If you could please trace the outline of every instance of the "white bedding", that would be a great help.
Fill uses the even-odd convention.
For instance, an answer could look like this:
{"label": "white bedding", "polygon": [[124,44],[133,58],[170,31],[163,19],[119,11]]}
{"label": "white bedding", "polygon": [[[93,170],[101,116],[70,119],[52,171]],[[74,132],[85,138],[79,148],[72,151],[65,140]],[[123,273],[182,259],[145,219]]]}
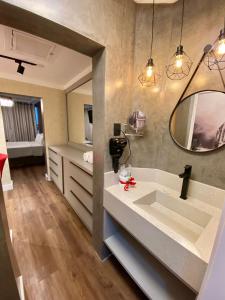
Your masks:
{"label": "white bedding", "polygon": [[9,158],[14,158],[32,156],[43,156],[44,152],[44,146],[41,144],[34,141],[30,142],[26,142],[28,141],[24,142],[7,142],[7,150]]}

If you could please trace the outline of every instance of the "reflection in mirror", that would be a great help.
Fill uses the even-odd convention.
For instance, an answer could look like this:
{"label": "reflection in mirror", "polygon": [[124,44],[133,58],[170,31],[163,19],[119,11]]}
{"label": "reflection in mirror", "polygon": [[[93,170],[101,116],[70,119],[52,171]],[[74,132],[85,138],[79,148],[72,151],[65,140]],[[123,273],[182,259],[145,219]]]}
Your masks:
{"label": "reflection in mirror", "polygon": [[92,79],[67,94],[67,104],[68,118],[68,122],[69,142],[80,144],[86,144],[92,145],[93,142],[92,137],[93,122],[92,117],[92,110],[93,106],[92,95]]}
{"label": "reflection in mirror", "polygon": [[176,108],[173,113],[170,120],[170,133],[176,144],[188,150],[198,152],[205,152],[214,150],[224,145],[225,143],[225,93],[216,91],[201,91],[191,95],[182,100]]}

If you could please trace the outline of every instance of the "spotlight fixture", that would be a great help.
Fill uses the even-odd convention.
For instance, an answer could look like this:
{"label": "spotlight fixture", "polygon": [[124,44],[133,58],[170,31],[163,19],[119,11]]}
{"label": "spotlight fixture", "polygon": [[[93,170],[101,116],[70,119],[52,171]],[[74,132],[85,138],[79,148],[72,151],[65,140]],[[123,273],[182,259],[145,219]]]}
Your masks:
{"label": "spotlight fixture", "polygon": [[160,74],[157,73],[155,67],[152,56],[152,52],[154,37],[154,23],[155,5],[155,1],[153,0],[152,13],[152,31],[151,40],[150,55],[146,65],[144,69],[140,75],[139,75],[138,79],[142,85],[143,86],[148,87],[152,87],[157,85],[160,78]]}
{"label": "spotlight fixture", "polygon": [[218,37],[214,43],[211,49],[206,56],[204,61],[210,70],[221,70],[225,69],[225,17],[224,19],[224,25],[223,29],[220,30],[220,33]]}
{"label": "spotlight fixture", "polygon": [[0,55],[0,58],[4,58],[6,59],[16,61],[14,62],[19,64],[18,65],[17,71],[18,73],[23,75],[24,71],[25,71],[25,67],[21,65],[23,64],[21,63],[30,65],[34,66],[37,66],[37,64],[27,61],[18,59],[16,58],[3,55]]}
{"label": "spotlight fixture", "polygon": [[178,46],[176,51],[172,57],[171,56],[170,62],[168,66],[166,66],[166,73],[168,78],[172,80],[180,80],[188,76],[192,66],[192,62],[191,58],[187,55],[183,49],[182,42],[183,30],[184,10],[184,0],[183,0],[182,5],[182,17],[181,24],[180,41],[179,46]]}
{"label": "spotlight fixture", "polygon": [[[21,74],[22,76],[24,72],[25,71],[25,67],[23,65],[22,67],[22,62],[19,61],[18,64],[17,73]],[[17,61],[16,62],[17,64]]]}

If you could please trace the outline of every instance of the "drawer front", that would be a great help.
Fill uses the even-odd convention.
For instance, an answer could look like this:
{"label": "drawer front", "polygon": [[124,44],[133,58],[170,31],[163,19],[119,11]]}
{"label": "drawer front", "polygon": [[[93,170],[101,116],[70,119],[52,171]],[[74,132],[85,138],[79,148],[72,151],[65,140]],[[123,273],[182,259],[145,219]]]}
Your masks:
{"label": "drawer front", "polygon": [[78,182],[71,176],[70,175],[67,181],[66,180],[67,185],[67,189],[70,191],[71,190],[80,200],[89,211],[90,212],[92,213],[93,211],[93,196],[81,186],[79,182]]}
{"label": "drawer front", "polygon": [[55,151],[50,148],[48,148],[49,152],[48,150],[49,156],[49,160],[51,160],[51,161],[56,163],[59,164],[61,160],[61,156],[55,152]]}
{"label": "drawer front", "polygon": [[67,173],[69,177],[71,176],[87,191],[91,194],[93,194],[93,177],[74,164],[68,160],[65,160],[65,168],[67,169]]}
{"label": "drawer front", "polygon": [[59,180],[58,175],[50,166],[50,174],[51,178],[58,187],[59,187]]}
{"label": "drawer front", "polygon": [[62,193],[63,193],[63,181],[62,164],[62,158],[61,156],[50,149],[49,150],[49,162],[50,174],[51,178],[57,186]]}
{"label": "drawer front", "polygon": [[69,190],[67,194],[67,199],[70,204],[77,214],[81,220],[90,232],[92,232],[92,215],[78,198],[75,193],[71,190]]}
{"label": "drawer front", "polygon": [[53,160],[52,161],[50,157],[49,160],[49,165],[50,169],[52,169],[58,176],[60,172],[60,166],[59,166],[57,162],[56,164]]}

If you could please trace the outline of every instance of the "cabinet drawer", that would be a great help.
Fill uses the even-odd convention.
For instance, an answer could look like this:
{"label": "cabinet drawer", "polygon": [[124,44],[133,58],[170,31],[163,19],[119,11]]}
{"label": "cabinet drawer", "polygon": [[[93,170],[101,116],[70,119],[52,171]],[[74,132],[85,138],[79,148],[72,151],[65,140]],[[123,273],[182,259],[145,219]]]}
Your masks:
{"label": "cabinet drawer", "polygon": [[72,177],[88,192],[91,194],[93,194],[93,177],[89,174],[84,171],[73,163],[68,160],[65,160],[64,169],[66,170],[67,174],[67,176]]}
{"label": "cabinet drawer", "polygon": [[92,216],[91,214],[83,204],[77,196],[72,190],[69,190],[67,194],[67,199],[70,204],[77,214],[81,220],[90,232],[92,232]]}
{"label": "cabinet drawer", "polygon": [[49,160],[50,160],[55,163],[58,164],[59,164],[61,160],[61,156],[55,152],[55,151],[50,148],[48,148],[49,152],[48,150],[49,156]]}
{"label": "cabinet drawer", "polygon": [[51,178],[58,187],[59,184],[59,180],[58,175],[50,166],[50,174]]}
{"label": "cabinet drawer", "polygon": [[90,212],[92,213],[93,211],[93,196],[81,186],[79,182],[75,181],[77,180],[72,177],[74,176],[70,176],[66,181],[67,185],[67,189],[70,191],[71,190],[80,200],[89,211]]}
{"label": "cabinet drawer", "polygon": [[58,176],[60,172],[60,169],[58,163],[56,163],[52,160],[51,159],[50,157],[49,160],[49,165],[50,169],[52,169]]}

